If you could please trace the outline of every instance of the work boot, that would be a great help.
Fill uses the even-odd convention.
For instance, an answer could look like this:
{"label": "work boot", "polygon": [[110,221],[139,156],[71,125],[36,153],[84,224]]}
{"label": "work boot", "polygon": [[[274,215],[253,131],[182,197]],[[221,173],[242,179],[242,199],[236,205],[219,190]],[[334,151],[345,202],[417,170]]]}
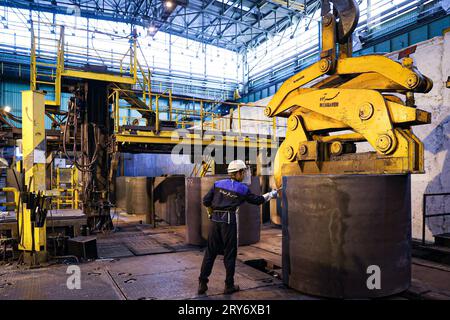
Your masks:
{"label": "work boot", "polygon": [[199,281],[198,294],[201,295],[205,294],[208,289],[207,283],[203,281]]}
{"label": "work boot", "polygon": [[230,285],[232,286],[226,285],[225,287],[224,294],[231,294],[240,290],[240,287],[237,285]]}

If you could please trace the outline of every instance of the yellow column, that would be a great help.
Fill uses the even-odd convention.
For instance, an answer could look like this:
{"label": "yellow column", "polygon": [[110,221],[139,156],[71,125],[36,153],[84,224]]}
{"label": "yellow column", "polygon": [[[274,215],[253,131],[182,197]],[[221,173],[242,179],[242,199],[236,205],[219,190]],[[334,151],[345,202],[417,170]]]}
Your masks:
{"label": "yellow column", "polygon": [[[22,91],[22,134],[23,156],[23,163],[25,174],[25,178],[26,190],[30,192],[42,192],[46,191],[45,178],[46,154],[45,125],[45,96],[43,92],[33,91]],[[46,226],[39,228],[34,226],[34,222],[31,221],[31,213],[26,204],[22,204],[23,208],[19,209],[19,228],[20,238],[19,249],[28,252],[36,251],[37,252],[45,253],[46,249]],[[34,237],[34,245],[32,240]]]}

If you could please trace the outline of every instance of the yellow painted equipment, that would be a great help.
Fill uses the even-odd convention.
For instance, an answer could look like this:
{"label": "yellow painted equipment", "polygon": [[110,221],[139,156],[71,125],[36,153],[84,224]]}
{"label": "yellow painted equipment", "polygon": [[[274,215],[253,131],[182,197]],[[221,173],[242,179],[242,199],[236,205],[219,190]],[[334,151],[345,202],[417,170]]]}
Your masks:
{"label": "yellow painted equipment", "polygon": [[79,209],[79,194],[78,171],[74,165],[72,168],[56,168],[56,188],[54,189],[58,195],[53,197],[53,204],[55,204],[57,209],[67,208],[74,209]]}
{"label": "yellow painted equipment", "polygon": [[[51,86],[54,90],[54,100],[44,100],[47,106],[59,107],[61,102],[61,91],[64,78],[73,78],[95,80],[119,84],[133,85],[138,84],[142,87],[144,98],[149,95],[151,91],[150,76],[150,71],[148,67],[146,71],[139,63],[137,57],[137,41],[135,36],[130,37],[130,46],[128,50],[120,60],[116,61],[120,66],[120,70],[118,74],[113,74],[102,72],[96,72],[71,68],[67,67],[65,61],[65,54],[69,53],[68,43],[65,42],[65,30],[64,26],[60,26],[59,36],[54,45],[56,49],[55,56],[55,60],[53,63],[43,62],[38,59],[36,40],[32,23],[31,30],[30,71],[30,89],[34,91],[38,90],[40,84]],[[129,57],[129,64],[124,69],[124,60]],[[141,71],[142,80],[138,78],[138,71]]]}
{"label": "yellow painted equipment", "polygon": [[[276,146],[277,134],[276,118],[270,119],[252,119],[241,117],[241,107],[249,107],[257,109],[264,107],[249,103],[222,102],[221,104],[231,107],[229,114],[222,116],[212,111],[205,111],[203,107],[207,103],[211,104],[218,102],[210,100],[197,98],[173,97],[170,89],[167,93],[149,93],[150,101],[154,98],[155,104],[149,108],[144,104],[142,108],[120,104],[121,100],[128,100],[133,91],[118,88],[114,88],[108,98],[112,99],[115,139],[119,143],[148,143],[173,145],[178,144],[180,139],[191,140],[193,144],[209,145],[213,140],[215,145],[222,145],[226,142],[237,147],[255,147],[263,145]],[[249,133],[241,123],[245,121],[254,123],[259,126],[271,129],[271,137],[260,136],[255,139],[247,138]],[[151,126],[143,116],[136,117],[122,116],[135,110],[143,115],[150,110],[155,114],[154,124],[151,131],[144,130],[144,126]],[[174,108],[172,104],[172,98],[186,102],[194,102],[200,104],[200,110],[194,110]],[[175,124],[178,129],[192,129],[196,132],[190,132],[181,137],[172,129],[165,128],[161,123],[162,116]],[[215,134],[222,134],[227,132],[234,133],[234,136],[223,136],[224,142],[216,140]],[[161,106],[160,101],[163,97],[168,100],[168,106]],[[233,110],[237,114],[233,119]],[[134,123],[133,128],[126,127]]]}
{"label": "yellow painted equipment", "polygon": [[[431,123],[431,114],[414,106],[414,93],[426,93],[432,89],[432,81],[417,70],[414,66],[412,58],[406,56],[401,63],[379,55],[371,55],[352,57],[352,35],[359,18],[359,9],[354,1],[326,0],[322,6],[322,31],[320,60],[287,80],[273,97],[264,112],[269,117],[288,117],[288,130],[275,158],[274,171],[276,186],[281,187],[281,176],[308,174],[372,174],[395,173],[422,173],[424,169],[423,160],[424,156],[423,143],[412,133],[411,126]],[[376,152],[356,153],[356,142],[368,142]],[[333,2],[333,10],[329,5]]]}
{"label": "yellow painted equipment", "polygon": [[[45,121],[45,97],[44,92],[30,91],[22,91],[22,129],[23,161],[23,167],[25,174],[25,184],[28,192],[22,192],[22,196],[28,196],[32,193],[44,192],[46,188],[45,172],[46,158]],[[21,199],[18,211],[19,239],[19,250],[24,251],[24,259],[31,258],[32,263],[46,259],[46,226],[44,221],[43,226],[37,227],[36,221],[32,219],[32,210],[28,206],[27,201]]]}

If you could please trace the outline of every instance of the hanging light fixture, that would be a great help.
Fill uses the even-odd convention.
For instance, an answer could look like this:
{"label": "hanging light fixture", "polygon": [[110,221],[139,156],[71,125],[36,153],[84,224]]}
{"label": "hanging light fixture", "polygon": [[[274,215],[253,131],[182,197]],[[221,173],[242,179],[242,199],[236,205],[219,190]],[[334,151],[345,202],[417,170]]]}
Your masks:
{"label": "hanging light fixture", "polygon": [[174,5],[172,1],[168,0],[164,2],[166,3],[164,4],[167,9],[171,9],[173,6]]}

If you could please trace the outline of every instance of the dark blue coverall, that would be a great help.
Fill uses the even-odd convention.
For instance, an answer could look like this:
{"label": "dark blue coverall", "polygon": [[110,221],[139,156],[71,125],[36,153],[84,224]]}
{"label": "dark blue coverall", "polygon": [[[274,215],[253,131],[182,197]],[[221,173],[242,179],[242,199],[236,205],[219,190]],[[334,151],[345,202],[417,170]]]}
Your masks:
{"label": "dark blue coverall", "polygon": [[224,263],[226,270],[226,278],[225,283],[228,288],[234,285],[235,264],[237,253],[237,235],[236,212],[237,208],[244,202],[248,202],[252,204],[259,205],[266,201],[263,196],[253,194],[247,185],[232,179],[218,180],[203,199],[203,205],[207,207],[212,207],[213,211],[209,228],[209,232],[207,246],[201,268],[199,280],[203,282],[207,283],[212,270],[215,259],[218,254],[224,254]]}

